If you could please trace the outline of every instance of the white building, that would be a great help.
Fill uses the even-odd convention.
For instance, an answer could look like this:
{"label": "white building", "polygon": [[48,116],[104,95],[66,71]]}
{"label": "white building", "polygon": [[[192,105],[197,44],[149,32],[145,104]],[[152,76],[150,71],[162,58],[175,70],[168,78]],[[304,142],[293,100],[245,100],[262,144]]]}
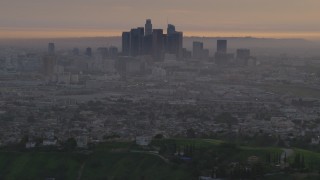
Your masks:
{"label": "white building", "polygon": [[152,138],[150,137],[143,136],[140,136],[136,137],[136,144],[140,145],[141,146],[148,146],[151,142]]}

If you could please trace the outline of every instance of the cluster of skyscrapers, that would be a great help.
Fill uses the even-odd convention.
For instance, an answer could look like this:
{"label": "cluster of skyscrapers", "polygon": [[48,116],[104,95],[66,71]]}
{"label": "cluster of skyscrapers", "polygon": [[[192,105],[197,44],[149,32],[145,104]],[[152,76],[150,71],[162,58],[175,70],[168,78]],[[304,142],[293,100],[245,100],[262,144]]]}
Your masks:
{"label": "cluster of skyscrapers", "polygon": [[176,59],[181,59],[183,55],[183,33],[176,31],[175,26],[169,23],[167,29],[167,34],[164,34],[163,29],[153,29],[152,23],[150,19],[146,19],[145,27],[140,27],[132,29],[128,32],[122,32],[122,56],[130,56],[135,57],[137,56],[148,55],[152,56],[154,60],[158,61],[162,61],[165,53],[173,54],[178,58]]}
{"label": "cluster of skyscrapers", "polygon": [[[209,49],[205,49],[203,42],[197,41],[193,41],[192,53],[185,48],[183,48],[183,33],[177,31],[174,25],[168,23],[166,35],[163,29],[154,29],[151,20],[147,19],[144,27],[140,27],[134,28],[127,32],[122,32],[122,52],[118,53],[118,48],[113,46],[109,47],[98,47],[94,53],[91,47],[86,48],[84,53],[80,56],[80,52],[78,48],[73,49],[72,54],[77,57],[82,57],[85,61],[83,63],[78,60],[79,64],[85,64],[80,66],[85,70],[98,64],[97,66],[102,66],[105,62],[105,60],[113,60],[116,68],[119,72],[136,71],[144,71],[145,63],[145,58],[138,58],[141,57],[151,57],[156,62],[160,62],[165,60],[204,61],[213,61],[218,65],[228,65],[232,64],[243,65],[247,65],[250,58],[251,58],[249,49],[237,49],[235,59],[234,54],[226,52],[228,48],[226,39],[221,39],[217,40],[217,44],[216,51],[213,57],[209,55]],[[45,77],[49,77],[53,75],[57,69],[55,69],[57,64],[57,57],[55,54],[55,43],[48,43],[48,53],[43,58],[43,69]]]}

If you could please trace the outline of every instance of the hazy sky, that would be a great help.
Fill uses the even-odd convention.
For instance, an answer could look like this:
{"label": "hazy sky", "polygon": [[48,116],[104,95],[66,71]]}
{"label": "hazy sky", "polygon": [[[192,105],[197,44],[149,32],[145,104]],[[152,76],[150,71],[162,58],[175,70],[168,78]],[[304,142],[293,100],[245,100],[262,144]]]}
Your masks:
{"label": "hazy sky", "polygon": [[120,32],[131,28],[132,27],[143,26],[146,18],[151,18],[155,28],[165,28],[167,20],[171,23],[176,25],[177,29],[184,31],[186,35],[215,36],[243,36],[304,37],[308,38],[315,37],[320,37],[320,0],[0,0],[0,37],[42,37],[49,36],[53,37],[66,36],[97,36],[120,35]]}

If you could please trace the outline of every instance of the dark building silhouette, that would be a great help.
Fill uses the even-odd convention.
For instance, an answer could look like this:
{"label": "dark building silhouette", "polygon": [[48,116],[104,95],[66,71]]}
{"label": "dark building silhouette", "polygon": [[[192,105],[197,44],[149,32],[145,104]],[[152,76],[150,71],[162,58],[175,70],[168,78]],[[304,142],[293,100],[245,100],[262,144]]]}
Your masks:
{"label": "dark building silhouette", "polygon": [[46,55],[43,59],[43,72],[45,76],[52,76],[54,74],[54,70],[56,65],[56,56],[54,55]]}
{"label": "dark building silhouette", "polygon": [[92,50],[89,46],[87,49],[86,47],[85,55],[89,57],[92,57]]}
{"label": "dark building silhouette", "polygon": [[48,54],[53,55],[55,54],[55,44],[53,43],[48,43]]}
{"label": "dark building silhouette", "polygon": [[228,64],[229,59],[233,58],[230,56],[232,55],[228,55],[227,52],[227,40],[217,40],[217,50],[215,54],[215,59],[217,64],[220,65],[224,65]]}
{"label": "dark building silhouette", "polygon": [[209,57],[209,51],[208,49],[204,49],[204,46],[202,42],[195,41],[194,43],[193,41],[193,58],[195,59],[199,59],[203,60],[204,59],[208,59]]}
{"label": "dark building silhouette", "polygon": [[198,59],[202,58],[202,54],[204,49],[203,47],[204,47],[202,42],[195,41],[194,43],[193,41],[193,58]]}
{"label": "dark building silhouette", "polygon": [[174,54],[176,55],[178,59],[182,58],[183,54],[183,33],[181,32],[173,32],[175,33],[168,34],[167,37],[167,43],[166,45],[169,53]]}
{"label": "dark building silhouette", "polygon": [[145,28],[145,36],[152,35],[152,26],[151,19],[147,19],[146,21]]}
{"label": "dark building silhouette", "polygon": [[168,24],[167,30],[167,34],[168,36],[176,32],[175,26],[171,24]]}
{"label": "dark building silhouette", "polygon": [[217,52],[220,53],[227,53],[227,40],[217,40]]}
{"label": "dark building silhouette", "polygon": [[134,56],[133,57],[137,56],[142,55],[143,51],[143,47],[144,33],[144,28],[142,27],[138,27],[140,28],[132,29],[131,28],[130,35],[130,56]]}
{"label": "dark building silhouette", "polygon": [[183,54],[183,58],[188,59],[190,59],[192,56],[192,52],[188,50],[185,48],[182,49]]}
{"label": "dark building silhouette", "polygon": [[163,29],[154,29],[153,32],[152,47],[153,51],[153,57],[156,61],[160,61],[163,60],[164,50],[164,38]]}
{"label": "dark building silhouette", "polygon": [[175,31],[175,26],[169,23],[167,29],[167,34],[163,34],[163,29],[152,29],[152,24],[150,19],[146,19],[145,28],[140,27],[133,29],[129,32],[122,32],[122,56],[130,56],[134,57],[142,55],[151,55],[157,62],[163,59],[165,53],[175,54],[179,58],[183,58],[183,33]]}
{"label": "dark building silhouette", "polygon": [[209,49],[203,49],[202,58],[203,59],[208,59],[209,57]]}
{"label": "dark building silhouette", "polygon": [[147,35],[144,37],[143,46],[143,54],[148,55],[152,55],[152,51],[153,39],[153,35],[151,34],[152,35]]}
{"label": "dark building silhouette", "polygon": [[131,55],[130,54],[130,32],[123,32],[122,35],[122,55],[127,56]]}
{"label": "dark building silhouette", "polygon": [[236,57],[237,61],[238,64],[242,65],[246,65],[248,64],[248,60],[249,60],[251,56],[250,53],[250,49],[237,49]]}

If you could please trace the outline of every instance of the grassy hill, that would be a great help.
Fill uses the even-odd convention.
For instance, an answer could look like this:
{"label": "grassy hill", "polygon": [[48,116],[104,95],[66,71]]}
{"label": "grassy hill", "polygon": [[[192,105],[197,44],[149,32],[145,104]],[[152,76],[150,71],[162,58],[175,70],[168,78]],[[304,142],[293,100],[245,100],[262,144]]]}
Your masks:
{"label": "grassy hill", "polygon": [[168,164],[158,157],[153,155],[140,153],[106,153],[101,152],[92,154],[86,163],[83,173],[82,179],[86,180],[103,179],[123,179],[142,180],[140,179],[166,180],[170,179],[174,180],[191,179],[191,174],[188,172],[186,167],[176,165],[172,164]]}
{"label": "grassy hill", "polygon": [[76,179],[78,171],[82,163],[86,158],[85,156],[80,154],[74,153],[56,153],[48,152],[44,153],[40,152],[26,152],[22,153],[18,152],[0,152],[0,179],[7,180],[13,180],[17,179],[22,180],[43,180],[50,177],[55,177],[58,179]]}
{"label": "grassy hill", "polygon": [[[93,147],[90,151],[80,152],[42,152],[38,150],[31,152],[14,152],[0,151],[0,180],[43,180],[46,178],[54,177],[58,180],[76,180],[80,177],[81,180],[120,180],[124,179],[137,180],[181,180],[195,179],[199,175],[194,171],[195,167],[200,169],[213,163],[214,157],[219,157],[219,163],[230,162],[245,162],[249,156],[257,156],[264,163],[267,153],[281,153],[283,149],[277,148],[250,147],[244,146],[235,146],[222,141],[201,139],[166,139],[162,140],[156,140],[152,142],[152,146],[158,147],[163,152],[159,155],[138,151],[140,152],[133,151],[140,149],[131,142],[107,142]],[[197,150],[193,157],[194,162],[190,164],[181,162],[172,161],[173,156],[168,155],[172,146],[182,148],[192,144]],[[305,155],[307,167],[311,161],[313,162],[320,162],[320,154],[298,149],[294,151]],[[278,179],[275,177],[286,177],[290,179],[290,175],[277,175],[265,177],[269,178]],[[315,166],[320,169],[320,164],[316,163]],[[170,163],[165,159],[171,160]]]}

